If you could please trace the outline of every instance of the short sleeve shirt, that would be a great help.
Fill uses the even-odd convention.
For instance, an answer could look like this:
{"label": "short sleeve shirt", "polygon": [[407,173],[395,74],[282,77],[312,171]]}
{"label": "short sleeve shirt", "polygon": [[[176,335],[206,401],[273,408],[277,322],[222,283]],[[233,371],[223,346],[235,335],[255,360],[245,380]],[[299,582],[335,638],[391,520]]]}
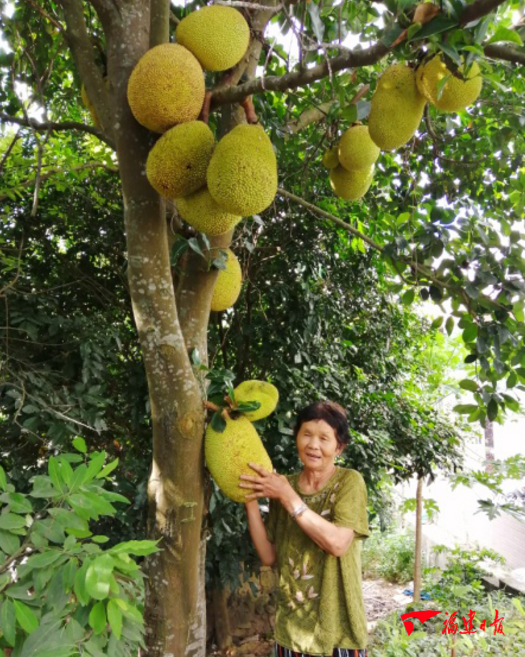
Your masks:
{"label": "short sleeve shirt", "polygon": [[313,494],[304,494],[298,487],[299,472],[288,476],[289,482],[310,509],[337,526],[353,528],[355,535],[347,551],[340,557],[332,556],[321,549],[298,525],[279,502],[271,499],[267,527],[268,538],[275,546],[279,584],[275,625],[275,640],[285,648],[311,655],[331,656],[334,648],[364,649],[367,644],[367,628],[362,593],[361,562],[360,556],[361,540],[369,535],[367,512],[367,493],[363,478],[358,471],[337,467],[335,473],[323,488]]}

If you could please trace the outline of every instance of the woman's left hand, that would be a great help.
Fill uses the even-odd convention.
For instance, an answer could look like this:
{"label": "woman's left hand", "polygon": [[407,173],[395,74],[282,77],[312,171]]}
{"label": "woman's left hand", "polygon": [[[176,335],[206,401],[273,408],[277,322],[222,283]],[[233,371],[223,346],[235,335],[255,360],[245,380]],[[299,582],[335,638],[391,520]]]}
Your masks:
{"label": "woman's left hand", "polygon": [[257,475],[239,475],[242,482],[238,485],[242,488],[251,489],[255,492],[246,495],[245,500],[250,501],[259,498],[268,498],[280,500],[282,502],[290,493],[294,493],[293,489],[287,479],[284,475],[280,475],[275,472],[269,472],[259,465],[252,463],[248,463],[249,467],[259,474]]}

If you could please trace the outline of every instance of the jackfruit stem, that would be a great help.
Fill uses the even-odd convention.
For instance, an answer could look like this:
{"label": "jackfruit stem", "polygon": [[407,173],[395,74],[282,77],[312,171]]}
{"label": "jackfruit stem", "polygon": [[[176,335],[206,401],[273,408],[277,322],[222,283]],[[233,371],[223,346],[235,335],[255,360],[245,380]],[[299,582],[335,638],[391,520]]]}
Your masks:
{"label": "jackfruit stem", "polygon": [[219,410],[219,406],[213,403],[208,401],[204,401],[203,404],[204,408],[208,410],[211,410],[215,412]]}
{"label": "jackfruit stem", "polygon": [[252,98],[250,95],[242,100],[241,105],[245,112],[246,118],[248,124],[258,124],[258,118],[256,114]]}
{"label": "jackfruit stem", "polygon": [[210,113],[210,108],[212,96],[212,91],[207,90],[205,93],[203,104],[200,115],[198,120],[200,120],[208,125]]}

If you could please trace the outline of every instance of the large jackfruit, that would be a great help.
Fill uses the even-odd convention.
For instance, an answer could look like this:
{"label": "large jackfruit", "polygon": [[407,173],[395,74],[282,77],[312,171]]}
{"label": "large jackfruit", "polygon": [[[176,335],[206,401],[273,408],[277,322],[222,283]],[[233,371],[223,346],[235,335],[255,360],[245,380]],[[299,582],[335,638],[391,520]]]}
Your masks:
{"label": "large jackfruit", "polygon": [[210,193],[216,202],[227,211],[233,214],[245,217],[261,212],[271,204],[275,196],[277,188],[277,167],[275,154],[270,140],[262,128],[256,125],[238,125],[219,141],[211,160],[207,174],[207,182]]}
{"label": "large jackfruit", "polygon": [[256,411],[246,412],[243,415],[253,422],[268,416],[274,411],[277,405],[279,397],[279,392],[275,386],[267,382],[256,380],[248,380],[239,384],[234,390],[234,399],[237,404],[253,401],[260,402],[260,406]]}
{"label": "large jackfruit", "polygon": [[241,13],[232,7],[212,5],[200,9],[191,13],[180,22],[176,30],[176,38],[178,43],[190,50],[199,61],[204,69],[208,71],[224,71],[236,65],[247,51],[250,37],[250,28]]}
{"label": "large jackfruit", "polygon": [[242,282],[242,272],[239,261],[231,249],[226,249],[227,255],[226,268],[219,271],[211,302],[211,310],[219,312],[225,310],[230,307],[236,302],[241,290]]}
{"label": "large jackfruit", "polygon": [[[469,69],[466,79],[462,79],[453,74],[447,67],[440,55],[436,55],[425,64],[419,67],[416,72],[416,82],[420,93],[426,97],[428,101],[438,109],[447,112],[459,112],[476,101],[480,94],[482,86],[482,78],[478,64],[475,61]],[[441,90],[440,83],[444,78],[448,78]],[[464,74],[464,66],[459,67],[459,73]]]}
{"label": "large jackfruit", "polygon": [[343,167],[339,166],[330,170],[330,178],[331,186],[336,195],[341,198],[347,200],[356,200],[364,196],[370,187],[373,178],[374,168],[374,164],[366,169],[353,171],[349,171]]}
{"label": "large jackfruit", "polygon": [[129,79],[127,92],[130,108],[137,121],[150,130],[161,133],[178,124],[197,119],[202,108],[205,92],[204,74],[199,63],[192,53],[181,45],[168,43],[157,46],[146,52],[134,68]]}
{"label": "large jackfruit", "polygon": [[149,182],[156,191],[163,196],[172,199],[186,196],[195,192],[206,184],[206,173],[214,148],[214,137],[208,125],[200,121],[191,121],[174,127],[167,131],[156,143],[148,155],[146,166],[146,172]]}
{"label": "large jackfruit", "polygon": [[391,150],[401,147],[409,141],[416,131],[421,121],[426,101],[417,88],[414,71],[406,66],[399,64],[394,64],[385,70],[380,78],[375,92],[372,98],[368,124],[370,137],[381,150]]}
{"label": "large jackfruit", "polygon": [[231,214],[222,209],[214,200],[206,187],[204,187],[193,194],[177,200],[176,204],[181,217],[196,230],[211,236],[220,235],[233,229],[242,218],[242,217]]}
{"label": "large jackfruit", "polygon": [[343,135],[339,143],[338,154],[339,163],[346,169],[350,171],[369,169],[376,161],[380,152],[379,148],[370,137],[368,127],[364,125],[353,125]]}
{"label": "large jackfruit", "polygon": [[214,480],[221,490],[227,497],[236,502],[244,502],[246,496],[254,492],[250,489],[239,488],[241,474],[254,476],[258,474],[248,466],[248,462],[254,463],[261,466],[271,472],[273,468],[271,461],[255,428],[246,417],[241,416],[236,419],[227,418],[225,430],[221,433],[214,430],[211,424],[207,427],[204,444],[206,464]]}

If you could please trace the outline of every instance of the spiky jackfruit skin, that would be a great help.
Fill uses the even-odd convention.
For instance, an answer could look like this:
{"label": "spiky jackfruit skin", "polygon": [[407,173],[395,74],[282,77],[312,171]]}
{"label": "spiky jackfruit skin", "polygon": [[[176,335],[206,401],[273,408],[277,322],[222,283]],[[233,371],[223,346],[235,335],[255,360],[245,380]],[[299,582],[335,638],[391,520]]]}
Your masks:
{"label": "spiky jackfruit skin", "polygon": [[394,64],[385,70],[380,78],[375,92],[372,98],[368,125],[370,137],[381,150],[392,150],[400,147],[407,143],[415,133],[421,121],[426,101],[425,97],[421,95],[416,85],[415,74],[413,70],[401,64]]}
{"label": "spiky jackfruit skin", "polygon": [[204,101],[205,87],[203,71],[198,61],[190,51],[180,45],[167,43],[157,46],[146,52],[134,68],[129,79],[127,92],[129,105],[134,116],[139,123],[152,131],[161,133],[178,124],[197,119],[199,115]]}
{"label": "spiky jackfruit skin", "polygon": [[373,177],[374,165],[366,169],[362,170],[350,171],[340,166],[330,171],[330,180],[332,189],[337,196],[343,199],[352,201],[363,197],[370,187]]}
{"label": "spiky jackfruit skin", "polygon": [[[428,101],[438,109],[445,112],[459,112],[476,101],[480,94],[482,86],[482,78],[478,63],[474,62],[468,71],[467,79],[463,80],[455,76],[447,67],[440,55],[436,55],[425,64],[419,67],[416,72],[416,82],[420,93],[424,95]],[[439,84],[446,76],[448,78],[441,91]],[[461,66],[458,72],[463,73],[465,67]]]}
{"label": "spiky jackfruit skin", "polygon": [[325,152],[322,159],[322,164],[326,167],[324,168],[332,169],[338,166],[339,164],[338,150],[339,146],[336,145],[326,151]]}
{"label": "spiky jackfruit skin", "polygon": [[180,22],[176,30],[176,38],[178,43],[190,50],[199,61],[203,68],[208,71],[224,71],[236,65],[245,54],[249,44],[250,34],[249,26],[239,11],[231,7],[212,5],[200,9],[191,13]]}
{"label": "spiky jackfruit skin", "polygon": [[230,249],[226,249],[227,255],[226,268],[219,271],[211,302],[211,310],[219,312],[225,310],[230,307],[236,302],[241,290],[242,282],[242,271],[238,260],[234,253]]}
{"label": "spiky jackfruit skin", "polygon": [[343,167],[349,171],[363,170],[369,168],[376,162],[380,152],[379,148],[370,137],[368,127],[364,125],[356,125],[349,128],[343,135],[339,143],[338,156],[339,162]]}
{"label": "spiky jackfruit skin", "polygon": [[204,187],[196,192],[183,198],[178,199],[176,203],[178,211],[182,218],[196,230],[211,236],[220,235],[233,229],[242,218],[238,216],[231,214],[222,209],[213,199],[207,188]]}
{"label": "spiky jackfruit skin", "polygon": [[254,476],[258,474],[248,466],[248,462],[254,463],[261,466],[271,473],[273,467],[271,461],[255,428],[246,417],[241,416],[236,419],[227,418],[225,430],[221,433],[216,432],[210,424],[207,428],[204,443],[206,464],[214,480],[221,490],[227,497],[236,502],[244,502],[246,496],[254,492],[250,489],[239,488],[241,474]]}
{"label": "spiky jackfruit skin", "polygon": [[186,196],[195,192],[206,184],[206,173],[214,148],[214,137],[208,125],[200,121],[192,121],[170,128],[156,143],[148,155],[146,166],[146,174],[151,185],[158,193],[167,198],[173,199]]}
{"label": "spiky jackfruit skin", "polygon": [[275,410],[279,399],[279,392],[275,386],[267,382],[256,380],[248,380],[239,384],[234,390],[234,397],[237,404],[244,402],[257,401],[261,404],[258,410],[244,413],[244,416],[253,422],[268,416]]}
{"label": "spiky jackfruit skin", "polygon": [[277,191],[277,166],[275,154],[270,140],[261,127],[256,125],[238,125],[220,140],[211,159],[207,174],[207,182],[210,193],[216,202],[224,209],[232,214],[245,217],[261,212],[271,204]]}

